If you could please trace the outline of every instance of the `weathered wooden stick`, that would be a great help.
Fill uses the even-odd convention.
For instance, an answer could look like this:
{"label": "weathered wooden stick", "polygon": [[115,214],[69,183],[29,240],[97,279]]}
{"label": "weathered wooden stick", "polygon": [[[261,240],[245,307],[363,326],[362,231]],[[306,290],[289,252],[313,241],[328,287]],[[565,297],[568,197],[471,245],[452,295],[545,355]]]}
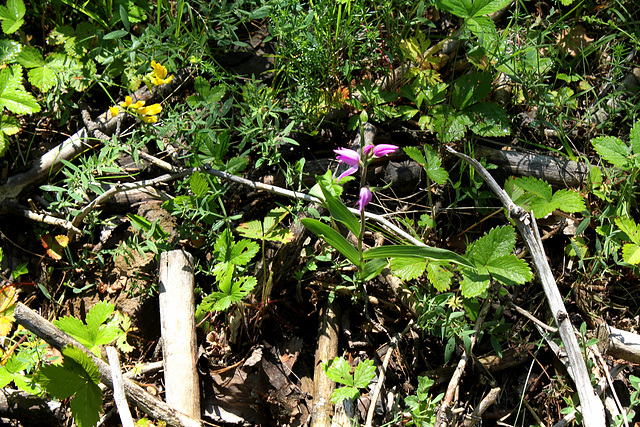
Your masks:
{"label": "weathered wooden stick", "polygon": [[195,319],[194,284],[194,260],[192,255],[182,250],[174,250],[160,254],[159,271],[159,297],[162,341],[163,345],[164,373],[166,393],[165,399],[168,405],[189,416],[197,419],[201,417],[199,382],[196,365],[197,359],[197,347]]}
{"label": "weathered wooden stick", "polygon": [[569,363],[573,371],[577,389],[583,411],[585,427],[602,427],[606,426],[606,420],[603,403],[596,395],[590,381],[590,377],[576,337],[554,277],[546,257],[543,245],[539,235],[535,221],[535,216],[527,212],[521,207],[515,205],[508,195],[495,181],[485,168],[476,160],[447,146],[448,150],[469,163],[485,180],[491,189],[498,197],[507,210],[510,218],[514,221],[527,245],[550,307],[569,358]]}
{"label": "weathered wooden stick", "polygon": [[123,427],[133,427],[134,423],[131,414],[126,398],[124,387],[124,381],[122,373],[118,353],[114,346],[106,346],[106,351],[111,371],[113,382],[113,391],[114,399]]}
{"label": "weathered wooden stick", "polygon": [[331,418],[333,405],[330,401],[330,397],[335,387],[335,383],[327,377],[322,368],[322,364],[334,359],[337,355],[338,351],[338,335],[340,319],[340,309],[335,298],[331,303],[327,302],[320,316],[320,321],[317,347],[315,356],[314,381],[314,391],[310,425],[312,427],[331,427]]}
{"label": "weathered wooden stick", "polygon": [[[14,316],[17,322],[57,349],[61,349],[67,345],[72,345],[80,349],[90,357],[98,368],[102,382],[112,389],[113,384],[109,365],[100,358],[92,353],[76,340],[33,311],[19,301],[14,308]],[[187,416],[172,408],[164,402],[152,396],[139,386],[126,378],[124,382],[125,392],[129,399],[135,403],[138,408],[153,418],[164,421],[170,426],[181,427],[201,427],[205,425],[200,421]]]}
{"label": "weathered wooden stick", "polygon": [[630,332],[611,327],[605,323],[601,323],[598,328],[597,334],[598,340],[598,348],[602,354],[621,359],[634,363],[640,363],[640,335]]}

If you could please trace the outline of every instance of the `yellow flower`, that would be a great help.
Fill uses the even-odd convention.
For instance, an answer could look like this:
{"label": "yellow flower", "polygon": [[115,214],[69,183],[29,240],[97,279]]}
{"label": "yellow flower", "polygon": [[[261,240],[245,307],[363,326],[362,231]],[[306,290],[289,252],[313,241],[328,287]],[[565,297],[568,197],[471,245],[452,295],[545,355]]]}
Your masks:
{"label": "yellow flower", "polygon": [[174,76],[172,75],[167,78],[168,73],[166,67],[152,60],[151,62],[151,66],[153,70],[151,74],[150,72],[149,78],[152,84],[157,86],[169,83],[173,80]]}
{"label": "yellow flower", "polygon": [[125,101],[121,102],[120,106],[125,107],[125,108],[130,106],[132,102],[132,100],[131,96],[126,96],[125,99]]}
{"label": "yellow flower", "polygon": [[118,116],[119,112],[119,108],[116,106],[112,106],[110,107],[109,108],[110,112],[112,117],[114,117]]}
{"label": "yellow flower", "polygon": [[138,109],[136,112],[141,115],[150,116],[159,114],[162,110],[162,109],[161,105],[156,103],[143,108]]}
{"label": "yellow flower", "polygon": [[151,123],[155,123],[158,121],[158,117],[156,116],[142,116],[141,119],[143,122],[151,124]]}

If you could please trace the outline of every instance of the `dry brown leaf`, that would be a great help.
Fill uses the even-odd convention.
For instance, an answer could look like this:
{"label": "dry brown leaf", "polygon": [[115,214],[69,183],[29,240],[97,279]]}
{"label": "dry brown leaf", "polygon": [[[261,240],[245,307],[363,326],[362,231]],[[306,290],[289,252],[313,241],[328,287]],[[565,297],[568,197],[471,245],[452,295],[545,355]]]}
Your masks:
{"label": "dry brown leaf", "polygon": [[557,39],[557,43],[562,53],[575,57],[585,49],[591,45],[594,39],[588,37],[586,29],[582,25],[578,25],[570,30],[565,30],[560,33]]}

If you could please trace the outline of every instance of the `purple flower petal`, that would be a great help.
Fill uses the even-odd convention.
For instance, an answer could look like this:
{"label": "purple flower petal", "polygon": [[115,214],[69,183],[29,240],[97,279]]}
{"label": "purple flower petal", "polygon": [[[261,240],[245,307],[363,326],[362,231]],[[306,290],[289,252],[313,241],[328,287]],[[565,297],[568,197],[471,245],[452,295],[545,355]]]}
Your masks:
{"label": "purple flower petal", "polygon": [[371,190],[367,187],[362,187],[360,190],[360,196],[357,205],[358,210],[361,212],[363,211],[365,206],[372,200],[372,195]]}
{"label": "purple flower petal", "polygon": [[390,144],[380,144],[375,146],[374,145],[373,152],[374,156],[379,157],[386,156],[384,155],[390,154],[396,151],[400,147]]}
{"label": "purple flower petal", "polygon": [[339,183],[341,179],[347,176],[354,174],[358,170],[358,166],[356,163],[356,165],[351,167],[340,175],[337,179],[338,184]]}
{"label": "purple flower petal", "polygon": [[363,149],[363,154],[367,157],[374,148],[374,145],[370,144],[368,145],[366,145]]}
{"label": "purple flower petal", "polygon": [[354,150],[344,148],[340,148],[333,151],[337,154],[336,158],[338,161],[346,163],[351,166],[355,166],[359,165],[360,157],[358,153]]}

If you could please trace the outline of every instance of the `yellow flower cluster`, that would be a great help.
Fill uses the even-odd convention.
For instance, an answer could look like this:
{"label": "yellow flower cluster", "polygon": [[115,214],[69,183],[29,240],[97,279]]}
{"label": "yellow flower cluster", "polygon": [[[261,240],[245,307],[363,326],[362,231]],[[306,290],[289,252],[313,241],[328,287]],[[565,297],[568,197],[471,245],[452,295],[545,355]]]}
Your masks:
{"label": "yellow flower cluster", "polygon": [[[145,107],[145,101],[138,101],[133,103],[131,96],[126,96],[125,101],[120,103],[120,106],[126,110],[138,116],[144,123],[155,123],[159,120],[157,116],[162,110],[161,104],[155,103]],[[118,115],[119,111],[119,106],[114,106],[110,108],[111,115],[114,117]]]}
{"label": "yellow flower cluster", "polygon": [[167,76],[168,73],[166,67],[152,60],[151,65],[153,71],[149,74],[147,76],[153,85],[157,86],[170,83],[173,80],[174,76],[172,75],[168,77]]}

